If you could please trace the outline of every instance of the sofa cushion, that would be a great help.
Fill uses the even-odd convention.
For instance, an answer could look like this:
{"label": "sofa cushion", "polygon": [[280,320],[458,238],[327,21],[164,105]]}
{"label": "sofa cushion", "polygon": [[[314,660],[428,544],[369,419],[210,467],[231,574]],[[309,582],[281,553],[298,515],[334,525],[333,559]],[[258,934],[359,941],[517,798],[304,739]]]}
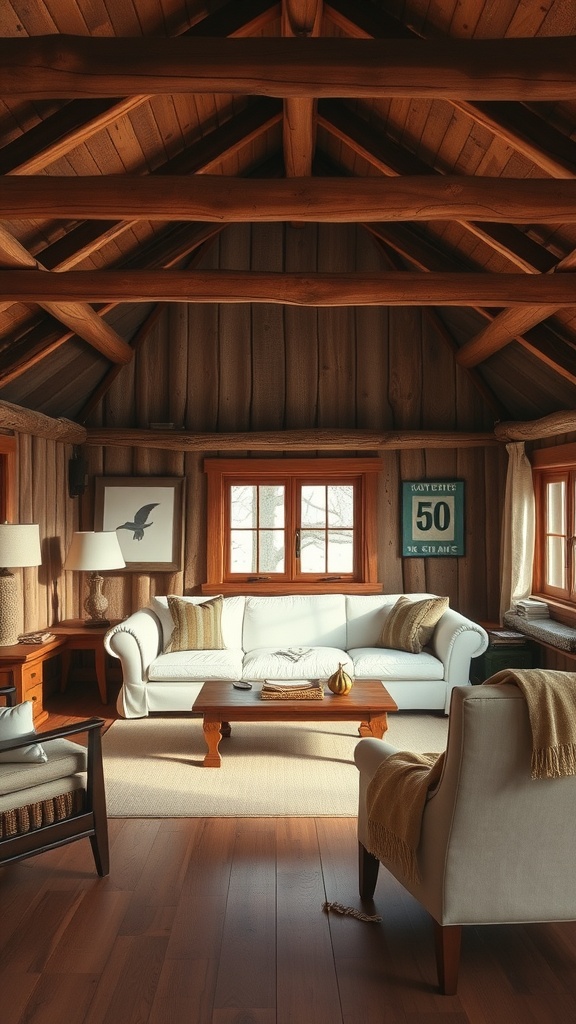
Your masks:
{"label": "sofa cushion", "polygon": [[[345,646],[346,650],[368,647],[375,647],[379,639],[385,618],[396,604],[401,593],[368,595],[364,594],[354,594],[346,595],[347,641]],[[410,594],[410,600],[423,600],[437,595],[424,592]]]}
{"label": "sofa cushion", "polygon": [[170,638],[164,647],[164,653],[192,650],[220,650],[224,648],[221,626],[223,596],[216,597],[200,604],[191,604],[174,595],[168,595],[168,606],[174,625]]}
{"label": "sofa cushion", "polygon": [[385,619],[377,646],[416,654],[420,653],[432,637],[436,625],[448,607],[450,600],[446,597],[434,597],[419,601],[412,601],[409,597],[401,596]]}
{"label": "sofa cushion", "polygon": [[284,648],[292,646],[332,647],[344,650],[346,646],[345,600],[343,595],[329,594],[325,595],[280,595],[268,597],[247,597],[244,616],[243,647],[245,652],[260,648],[265,644],[269,648]]}
{"label": "sofa cushion", "polygon": [[214,679],[235,680],[241,678],[243,651],[230,649],[209,651],[185,651],[163,654],[157,657],[149,666],[148,677],[150,681],[192,681]]}
{"label": "sofa cushion", "polygon": [[[245,599],[243,595],[223,598],[221,622],[222,637],[225,648],[235,650],[242,648],[242,633]],[[174,626],[174,622],[168,608],[168,599],[165,595],[150,599],[149,607],[159,619],[163,636],[163,649],[170,638]],[[192,605],[204,604],[211,598],[193,595],[191,596],[181,596],[179,599]]]}
{"label": "sofa cushion", "polygon": [[[0,741],[6,741],[17,740],[35,731],[33,720],[33,706],[31,701],[26,701],[13,707],[0,707]],[[40,743],[31,743],[23,747],[0,754],[0,763],[45,763],[48,759],[44,749]]]}
{"label": "sofa cushion", "polygon": [[278,680],[289,679],[326,679],[336,671],[341,663],[347,672],[352,673],[352,663],[347,653],[339,648],[329,647],[312,647],[302,656],[295,660],[286,656],[290,649],[262,647],[245,653],[242,674],[245,680],[273,679]]}
{"label": "sofa cushion", "polygon": [[419,654],[414,654],[398,650],[387,650],[369,647],[354,649],[348,652],[353,664],[353,674],[355,678],[366,679],[376,678],[386,683],[387,680],[442,680],[444,676],[444,666],[442,662],[431,654],[425,651]]}

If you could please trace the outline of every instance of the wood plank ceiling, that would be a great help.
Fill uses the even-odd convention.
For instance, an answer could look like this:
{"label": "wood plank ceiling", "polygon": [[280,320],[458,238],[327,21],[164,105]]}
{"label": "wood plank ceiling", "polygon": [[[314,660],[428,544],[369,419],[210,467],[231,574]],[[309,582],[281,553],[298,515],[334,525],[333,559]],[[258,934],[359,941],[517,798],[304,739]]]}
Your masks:
{"label": "wood plank ceiling", "polygon": [[[86,387],[101,389],[107,374],[133,359],[135,331],[158,301],[278,301],[312,305],[404,304],[436,306],[462,366],[476,371],[507,409],[506,393],[519,373],[532,378],[528,416],[538,407],[538,387],[545,388],[544,411],[576,406],[576,5],[562,0],[310,0],[207,0],[2,0],[0,14],[0,398],[41,409],[41,393],[55,394],[80,351],[90,364]],[[230,274],[195,270],[206,246],[227,223],[257,219],[268,221],[345,221],[363,224],[382,251],[385,273],[371,276]],[[59,415],[74,416],[91,396],[64,401]]]}

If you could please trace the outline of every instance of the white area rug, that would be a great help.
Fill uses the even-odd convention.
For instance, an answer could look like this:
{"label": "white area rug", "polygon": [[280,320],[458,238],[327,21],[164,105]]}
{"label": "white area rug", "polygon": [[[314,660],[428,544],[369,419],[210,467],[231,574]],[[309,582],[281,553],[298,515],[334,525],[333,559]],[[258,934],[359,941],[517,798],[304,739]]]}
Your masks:
{"label": "white area rug", "polygon": [[[116,721],[103,737],[104,763],[108,811],[111,817],[306,816],[356,816],[357,810],[358,772],[353,762],[354,746],[359,742],[358,723],[232,723],[232,737],[221,740],[222,767],[204,768],[202,762],[206,749],[200,720],[182,716]],[[390,714],[386,740],[400,749],[440,752],[445,749],[448,720],[443,715],[404,713]]]}

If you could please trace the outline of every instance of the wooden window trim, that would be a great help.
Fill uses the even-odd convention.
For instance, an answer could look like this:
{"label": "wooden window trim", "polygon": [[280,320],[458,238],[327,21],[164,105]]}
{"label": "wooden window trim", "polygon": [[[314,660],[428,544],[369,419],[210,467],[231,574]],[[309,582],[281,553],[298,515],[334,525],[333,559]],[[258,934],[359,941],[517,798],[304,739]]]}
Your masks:
{"label": "wooden window trim", "polygon": [[14,436],[0,434],[0,470],[2,477],[0,488],[0,522],[14,522],[16,513],[16,470],[17,442]]}
{"label": "wooden window trim", "polygon": [[[382,472],[383,462],[378,458],[335,458],[331,459],[204,459],[204,469],[207,475],[207,582],[201,586],[202,593],[244,594],[329,593],[381,593],[382,587],[377,578],[377,495],[378,475]],[[336,482],[355,478],[359,483],[360,496],[358,500],[357,512],[361,519],[355,539],[358,545],[359,579],[348,579],[312,581],[288,578],[283,573],[279,579],[265,582],[228,581],[226,577],[225,552],[227,532],[225,492],[230,483],[240,478],[244,481],[282,480],[297,478],[304,481]]]}
{"label": "wooden window trim", "polygon": [[[535,502],[535,539],[533,585],[533,595],[543,600],[549,605],[551,615],[554,619],[572,627],[576,627],[576,602],[559,596],[546,587],[544,581],[544,537],[542,525],[545,484],[559,474],[576,474],[576,442],[552,447],[539,449],[532,452],[531,459],[533,475]],[[568,500],[568,514],[571,514],[571,499],[569,495]]]}

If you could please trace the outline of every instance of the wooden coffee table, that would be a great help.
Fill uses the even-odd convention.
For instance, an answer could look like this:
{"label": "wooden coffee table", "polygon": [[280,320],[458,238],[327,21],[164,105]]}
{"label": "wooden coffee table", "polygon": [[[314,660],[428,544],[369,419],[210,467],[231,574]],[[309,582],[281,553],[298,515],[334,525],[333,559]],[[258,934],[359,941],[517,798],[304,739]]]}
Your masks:
{"label": "wooden coffee table", "polygon": [[250,690],[234,688],[230,681],[210,681],[204,684],[192,708],[192,712],[203,715],[203,731],[208,749],[203,764],[207,767],[220,767],[222,759],[219,750],[223,722],[244,721],[360,721],[359,735],[382,738],[388,727],[387,713],[398,710],[396,704],[379,680],[356,680],[349,694],[338,697],[325,687],[324,700],[262,700],[260,693],[262,683],[254,682]]}

